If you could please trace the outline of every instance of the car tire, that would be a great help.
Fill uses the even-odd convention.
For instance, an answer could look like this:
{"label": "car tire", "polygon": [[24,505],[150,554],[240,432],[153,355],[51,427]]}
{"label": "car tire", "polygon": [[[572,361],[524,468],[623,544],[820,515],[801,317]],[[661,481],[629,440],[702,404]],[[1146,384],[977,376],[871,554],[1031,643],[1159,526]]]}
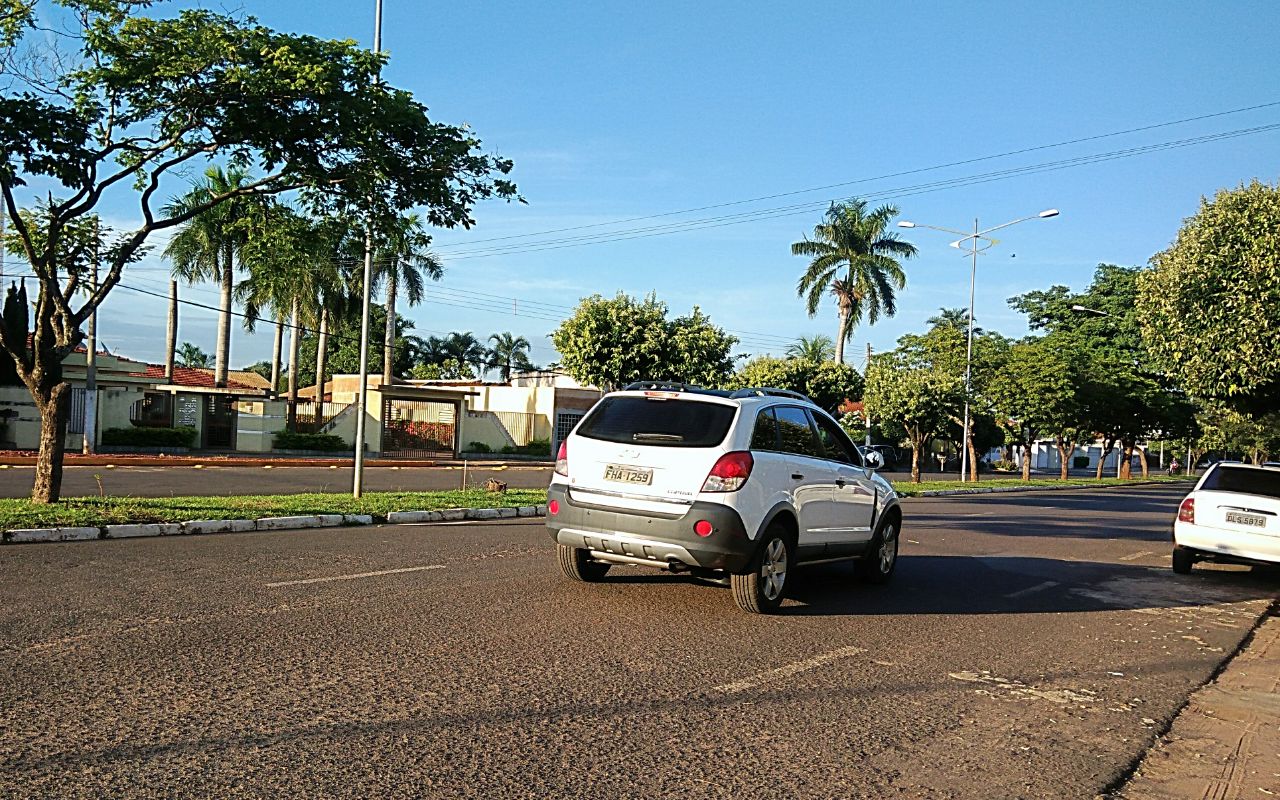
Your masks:
{"label": "car tire", "polygon": [[856,571],[861,579],[868,582],[880,584],[888,582],[894,573],[898,559],[899,539],[899,521],[893,517],[882,522],[868,546],[866,553],[856,564]]}
{"label": "car tire", "polygon": [[557,558],[562,572],[567,578],[582,582],[594,582],[602,580],[608,572],[610,565],[592,559],[588,550],[560,544],[557,547]]}
{"label": "car tire", "polygon": [[769,614],[777,610],[781,604],[787,587],[787,578],[795,563],[795,547],[789,531],[782,525],[776,523],[769,526],[762,537],[760,549],[752,560],[751,572],[730,575],[730,585],[735,603],[741,610],[756,614]]}
{"label": "car tire", "polygon": [[1172,554],[1172,568],[1175,573],[1184,575],[1191,573],[1196,560],[1193,551],[1188,548],[1175,545]]}

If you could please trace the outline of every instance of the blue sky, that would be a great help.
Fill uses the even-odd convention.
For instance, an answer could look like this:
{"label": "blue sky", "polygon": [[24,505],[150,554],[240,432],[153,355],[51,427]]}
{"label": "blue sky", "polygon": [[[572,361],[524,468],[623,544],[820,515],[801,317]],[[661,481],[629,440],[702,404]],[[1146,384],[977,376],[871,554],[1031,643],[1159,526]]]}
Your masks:
{"label": "blue sky", "polygon": [[[825,201],[854,194],[895,202],[904,218],[954,228],[994,224],[1054,207],[1062,216],[1012,227],[979,265],[976,310],[982,326],[1016,336],[1027,329],[1005,301],[1014,294],[1059,283],[1083,288],[1097,263],[1141,264],[1169,243],[1203,196],[1253,178],[1277,180],[1280,131],[974,185],[910,194],[902,187],[1280,122],[1280,106],[973,164],[699,212],[538,237],[527,234],[651,215],[852,181],[1280,100],[1280,56],[1273,43],[1280,11],[1273,3],[867,4],[409,2],[385,0],[383,45],[390,54],[387,80],[414,92],[441,121],[470,124],[488,148],[516,160],[515,178],[529,205],[483,202],[472,231],[440,231],[436,239],[447,273],[421,306],[402,310],[422,333],[512,331],[530,338],[536,363],[554,359],[547,335],[582,295],[655,292],[678,314],[697,304],[724,328],[745,332],[738,353],[778,352],[794,337],[834,331],[834,306],[810,320],[793,288],[806,263],[788,249],[818,221]],[[902,231],[917,247],[896,317],[856,330],[852,349],[886,349],[940,308],[967,304],[969,266],[943,233]],[[245,0],[242,10],[279,29],[372,42],[374,0]],[[164,301],[116,291],[102,316],[104,343],[127,356],[162,358]],[[539,243],[587,233],[601,234],[800,204],[809,207],[702,230],[553,249]],[[184,307],[180,338],[213,349],[213,313]],[[234,367],[268,357],[271,337],[263,333],[234,340]],[[151,258],[135,274],[137,285],[164,289],[164,265]],[[216,290],[209,285],[184,291],[187,298],[216,304]],[[127,218],[128,205],[105,210]]]}

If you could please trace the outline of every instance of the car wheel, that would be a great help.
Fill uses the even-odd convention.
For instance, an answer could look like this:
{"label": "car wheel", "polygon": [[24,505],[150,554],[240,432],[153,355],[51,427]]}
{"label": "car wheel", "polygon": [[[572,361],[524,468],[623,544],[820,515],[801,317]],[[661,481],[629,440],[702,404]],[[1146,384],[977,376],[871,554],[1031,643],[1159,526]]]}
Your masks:
{"label": "car wheel", "polygon": [[857,563],[857,571],[861,579],[874,583],[886,583],[891,577],[896,567],[899,543],[898,521],[890,519],[882,523],[869,545],[866,554]]}
{"label": "car wheel", "polygon": [[763,537],[760,549],[752,562],[752,569],[748,573],[730,575],[730,584],[735,603],[741,609],[750,613],[764,614],[771,613],[780,606],[787,587],[786,582],[794,562],[794,548],[789,533],[782,525],[774,524],[767,529]]}
{"label": "car wheel", "polygon": [[1188,548],[1180,546],[1175,546],[1172,553],[1172,568],[1175,573],[1180,574],[1191,574],[1195,559],[1193,551]]}
{"label": "car wheel", "polygon": [[610,565],[592,559],[587,550],[560,544],[557,548],[557,556],[562,573],[572,580],[584,582],[594,582],[603,579],[609,570]]}

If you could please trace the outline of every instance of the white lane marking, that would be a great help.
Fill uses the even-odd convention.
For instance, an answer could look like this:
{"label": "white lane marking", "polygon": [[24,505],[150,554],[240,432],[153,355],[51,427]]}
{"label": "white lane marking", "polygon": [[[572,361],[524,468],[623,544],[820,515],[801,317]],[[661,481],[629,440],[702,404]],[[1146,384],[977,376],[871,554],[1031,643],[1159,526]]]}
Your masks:
{"label": "white lane marking", "polygon": [[730,683],[714,687],[713,691],[728,693],[736,693],[790,677],[805,671],[811,670],[833,661],[866,652],[864,648],[849,646],[828,652],[811,658],[793,663]]}
{"label": "white lane marking", "polygon": [[1132,561],[1147,555],[1153,555],[1152,551],[1140,551],[1126,556],[1120,557],[1120,561]]}
{"label": "white lane marking", "polygon": [[1045,581],[1045,582],[1004,595],[1005,598],[1017,598],[1058,586],[1059,583],[1055,581]]}
{"label": "white lane marking", "polygon": [[962,516],[970,517],[987,516],[992,514],[994,512],[981,512],[977,513],[971,513],[965,514]]}
{"label": "white lane marking", "polygon": [[361,573],[278,582],[264,584],[268,588],[275,588],[287,586],[313,584],[326,582],[350,580],[430,570],[444,569],[445,565],[428,565],[422,566],[384,570]]}

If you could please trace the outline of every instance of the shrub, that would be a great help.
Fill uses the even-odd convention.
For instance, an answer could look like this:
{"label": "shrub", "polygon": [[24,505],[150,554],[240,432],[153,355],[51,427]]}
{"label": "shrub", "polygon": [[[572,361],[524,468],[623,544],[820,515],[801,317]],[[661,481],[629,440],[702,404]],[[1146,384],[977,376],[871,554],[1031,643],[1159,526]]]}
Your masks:
{"label": "shrub", "polygon": [[513,454],[517,452],[517,447],[510,445],[504,445],[500,451],[503,454]]}
{"label": "shrub", "polygon": [[352,448],[341,437],[329,434],[317,434],[295,433],[284,431],[279,431],[274,434],[272,449],[283,450],[307,450],[329,452],[344,451]]}
{"label": "shrub", "polygon": [[492,449],[490,446],[482,442],[474,441],[469,443],[467,450],[468,452],[481,453],[491,453]]}
{"label": "shrub", "polygon": [[545,456],[550,456],[550,440],[546,439],[533,439],[528,444],[516,447],[515,452],[526,455]]}
{"label": "shrub", "polygon": [[102,434],[102,444],[108,446],[163,447],[176,448],[189,448],[194,446],[197,432],[194,428],[186,427],[163,428],[159,427],[131,427],[105,429]]}
{"label": "shrub", "polygon": [[1013,471],[1018,468],[1014,462],[1004,459],[1000,459],[993,464],[993,468],[998,471]]}

